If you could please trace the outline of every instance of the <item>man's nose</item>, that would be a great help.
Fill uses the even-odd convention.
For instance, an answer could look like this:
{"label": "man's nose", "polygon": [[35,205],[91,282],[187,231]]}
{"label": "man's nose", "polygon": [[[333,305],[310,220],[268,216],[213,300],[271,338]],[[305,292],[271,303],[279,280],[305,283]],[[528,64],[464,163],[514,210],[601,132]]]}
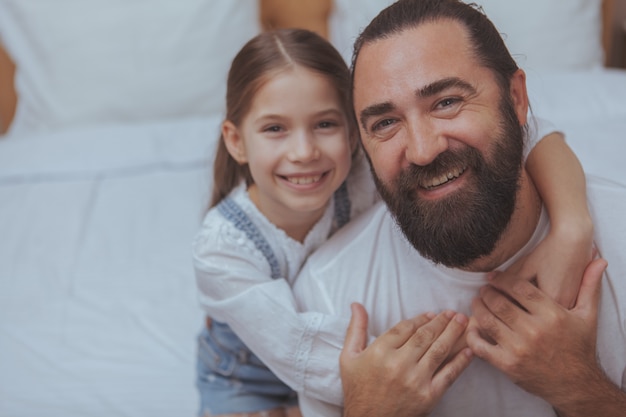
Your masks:
{"label": "man's nose", "polygon": [[290,139],[288,155],[288,159],[293,162],[309,162],[318,158],[319,158],[320,154],[314,135],[308,131],[296,131]]}
{"label": "man's nose", "polygon": [[449,145],[446,137],[437,130],[431,123],[425,122],[412,124],[408,130],[407,147],[406,145],[405,156],[408,162],[420,166],[425,166],[431,163],[438,155],[447,150]]}

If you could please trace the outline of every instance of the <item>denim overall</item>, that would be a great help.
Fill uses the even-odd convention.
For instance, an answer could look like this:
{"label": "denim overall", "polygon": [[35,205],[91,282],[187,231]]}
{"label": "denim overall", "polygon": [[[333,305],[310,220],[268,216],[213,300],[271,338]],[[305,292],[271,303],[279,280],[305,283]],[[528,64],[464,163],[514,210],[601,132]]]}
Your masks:
{"label": "denim overall", "polygon": [[[205,326],[198,337],[197,377],[196,384],[200,394],[201,403],[200,416],[235,413],[249,413],[270,410],[275,408],[297,406],[297,394],[273,374],[260,360],[239,338],[227,324],[213,320],[209,326]],[[227,197],[216,206],[219,212],[238,229],[244,232],[266,258],[270,266],[272,280],[282,276],[276,256],[265,238],[239,205]],[[334,195],[335,205],[334,220],[338,229],[349,221],[351,207],[345,181]]]}

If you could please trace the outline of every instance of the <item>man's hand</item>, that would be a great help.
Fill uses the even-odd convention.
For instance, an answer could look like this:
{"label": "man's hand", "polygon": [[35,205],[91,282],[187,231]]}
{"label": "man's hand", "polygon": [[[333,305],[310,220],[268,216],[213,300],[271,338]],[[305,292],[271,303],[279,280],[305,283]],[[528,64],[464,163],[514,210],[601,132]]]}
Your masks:
{"label": "man's hand", "polygon": [[581,400],[586,398],[591,383],[596,383],[606,391],[612,384],[605,377],[597,362],[596,355],[597,317],[602,275],[607,265],[603,259],[596,259],[589,264],[585,271],[576,304],[571,310],[565,309],[529,282],[509,273],[500,273],[492,280],[491,285],[481,289],[480,297],[474,300],[472,310],[477,326],[473,322],[468,331],[467,341],[474,354],[486,360],[507,374],[514,382],[527,391],[545,399],[564,415],[587,415],[579,412],[582,408],[594,404],[581,404]]}
{"label": "man's hand", "polygon": [[449,359],[453,347],[463,335],[468,322],[467,317],[450,311],[444,312],[438,315],[426,314],[401,322],[376,339],[370,346],[366,347],[367,339],[367,313],[361,304],[354,303],[352,307],[352,317],[347,333],[343,350],[340,357],[341,374],[345,401],[344,417],[409,417],[426,416],[434,407],[446,391],[470,363],[472,355],[467,347]]}
{"label": "man's hand", "polygon": [[596,254],[594,249],[592,236],[593,228],[582,223],[579,228],[569,227],[564,232],[554,228],[535,249],[528,255],[522,258],[509,267],[506,272],[527,280],[536,280],[538,287],[554,300],[566,308],[570,308],[574,306],[584,271]]}

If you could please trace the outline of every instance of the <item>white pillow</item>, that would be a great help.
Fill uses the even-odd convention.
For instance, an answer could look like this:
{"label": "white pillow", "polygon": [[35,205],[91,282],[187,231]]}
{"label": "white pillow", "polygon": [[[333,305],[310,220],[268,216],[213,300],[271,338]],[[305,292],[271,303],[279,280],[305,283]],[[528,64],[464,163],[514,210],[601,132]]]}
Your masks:
{"label": "white pillow", "polygon": [[18,105],[10,133],[18,135],[35,131],[41,132],[76,126],[118,122],[129,122],[189,116],[203,116],[223,111],[226,77],[231,60],[243,44],[260,31],[258,0],[4,0],[0,4],[0,38],[16,64],[16,87],[18,95]]}
{"label": "white pillow", "polygon": [[329,20],[329,38],[331,42],[344,58],[349,65],[351,63],[354,42],[361,32],[380,11],[395,1],[393,0],[334,0],[333,8]]}
{"label": "white pillow", "polygon": [[486,14],[502,34],[509,50],[521,67],[527,70],[576,70],[602,67],[604,59],[602,44],[602,0],[479,0],[475,3],[482,5]]}
{"label": "white pillow", "polygon": [[[482,5],[486,14],[502,34],[511,53],[521,67],[528,70],[585,69],[603,66],[603,54],[601,40],[601,0],[476,0],[475,3]],[[335,0],[335,6],[330,22],[330,39],[348,62],[351,58],[353,42],[361,31],[379,11],[394,1],[392,0]]]}

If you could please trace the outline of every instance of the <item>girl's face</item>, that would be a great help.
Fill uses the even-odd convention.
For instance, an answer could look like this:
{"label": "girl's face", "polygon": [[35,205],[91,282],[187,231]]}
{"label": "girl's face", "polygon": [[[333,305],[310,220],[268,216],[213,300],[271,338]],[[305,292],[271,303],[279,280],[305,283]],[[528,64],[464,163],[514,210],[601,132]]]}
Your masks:
{"label": "girl's face", "polygon": [[258,208],[273,223],[287,231],[292,227],[308,223],[308,228],[321,217],[330,198],[345,179],[350,169],[351,157],[347,117],[344,112],[338,95],[332,84],[325,76],[304,68],[298,66],[278,72],[266,81],[256,93],[249,111],[238,128],[226,121],[222,130],[229,150],[238,163],[248,163],[254,183],[249,189],[250,196]]}

